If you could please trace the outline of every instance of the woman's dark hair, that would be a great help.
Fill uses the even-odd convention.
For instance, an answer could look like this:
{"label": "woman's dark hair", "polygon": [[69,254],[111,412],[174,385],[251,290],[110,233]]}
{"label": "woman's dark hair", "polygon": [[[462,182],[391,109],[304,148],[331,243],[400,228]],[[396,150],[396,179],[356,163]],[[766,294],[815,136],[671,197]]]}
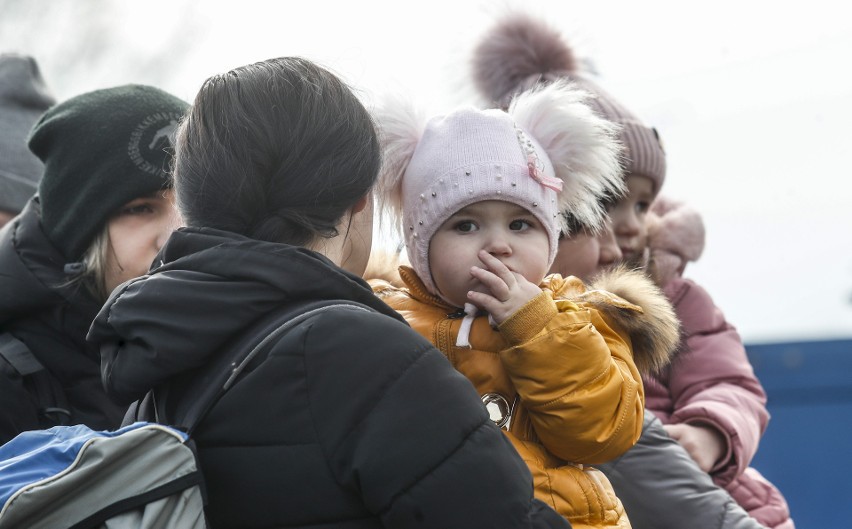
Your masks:
{"label": "woman's dark hair", "polygon": [[286,57],[250,64],[210,78],[204,83],[177,135],[174,174],[178,206],[188,226],[218,228],[261,240],[304,246],[320,237],[337,236],[336,226],[346,211],[372,189],[380,167],[380,150],[373,121],[368,112],[349,88],[335,75],[304,58]]}

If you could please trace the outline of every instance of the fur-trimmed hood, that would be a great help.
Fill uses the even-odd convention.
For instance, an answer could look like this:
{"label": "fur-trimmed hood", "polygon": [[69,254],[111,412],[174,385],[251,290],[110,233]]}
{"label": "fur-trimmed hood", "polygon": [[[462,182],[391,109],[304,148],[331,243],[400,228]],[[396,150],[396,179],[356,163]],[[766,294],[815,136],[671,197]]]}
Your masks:
{"label": "fur-trimmed hood", "polygon": [[[680,325],[674,309],[663,292],[643,272],[620,266],[598,276],[592,283],[589,290],[579,295],[577,299],[590,303],[606,315],[607,319],[620,327],[630,337],[636,366],[644,375],[658,372],[668,364],[680,341]],[[625,306],[624,300],[635,307]]]}

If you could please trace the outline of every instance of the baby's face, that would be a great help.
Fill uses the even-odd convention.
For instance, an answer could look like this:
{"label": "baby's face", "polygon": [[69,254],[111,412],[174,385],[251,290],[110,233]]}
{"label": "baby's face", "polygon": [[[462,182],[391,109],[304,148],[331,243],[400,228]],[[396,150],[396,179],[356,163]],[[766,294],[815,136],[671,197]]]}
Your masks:
{"label": "baby's face", "polygon": [[622,256],[613,232],[611,221],[607,221],[597,234],[582,230],[562,238],[559,242],[557,255],[549,273],[558,273],[564,277],[571,276],[576,276],[583,280],[587,281],[616,262],[621,261]]}
{"label": "baby's face", "polygon": [[650,178],[636,174],[629,174],[625,180],[627,191],[627,195],[615,203],[608,210],[617,243],[625,261],[636,263],[642,259],[647,243],[646,215],[654,198],[654,187],[653,182]]}
{"label": "baby's face", "polygon": [[480,250],[484,250],[498,258],[509,269],[535,284],[540,283],[548,271],[549,239],[547,231],[532,213],[516,204],[492,200],[472,204],[455,213],[442,224],[430,241],[429,252],[429,264],[434,282],[439,292],[456,307],[463,307],[467,301],[467,293],[472,290],[489,293],[486,287],[473,278],[470,272],[472,266],[485,267],[477,255]]}

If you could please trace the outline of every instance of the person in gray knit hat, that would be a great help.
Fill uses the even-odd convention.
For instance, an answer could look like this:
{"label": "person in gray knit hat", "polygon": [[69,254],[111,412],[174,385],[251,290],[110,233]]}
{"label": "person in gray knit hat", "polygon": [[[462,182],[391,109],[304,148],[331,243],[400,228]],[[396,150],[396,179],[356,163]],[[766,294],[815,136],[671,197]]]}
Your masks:
{"label": "person in gray knit hat", "polygon": [[36,62],[32,57],[21,55],[0,53],[0,228],[21,211],[29,198],[34,194],[43,169],[41,161],[27,149],[26,138],[31,128],[41,114],[55,103],[53,96],[49,93]]}
{"label": "person in gray knit hat", "polygon": [[[638,264],[645,256],[641,250],[645,240],[641,227],[646,212],[662,186],[666,175],[666,157],[657,129],[648,125],[605,90],[577,57],[558,31],[543,21],[520,12],[515,12],[497,22],[483,37],[473,52],[472,65],[474,83],[481,94],[495,104],[503,106],[515,94],[539,84],[548,84],[561,79],[568,79],[576,86],[596,96],[587,102],[600,116],[619,125],[621,129],[619,139],[625,148],[624,165],[624,181],[628,191],[623,197],[613,197],[607,204],[618,245],[625,259]],[[580,223],[577,228],[589,230]],[[569,224],[576,224],[575,219],[569,219]],[[628,218],[635,213],[636,218]]]}
{"label": "person in gray knit hat", "polygon": [[146,273],[166,239],[178,225],[169,170],[174,132],[189,104],[176,97],[152,86],[127,85],[84,93],[51,107],[37,121],[28,138],[29,149],[45,164],[38,190],[19,215],[0,230],[0,403],[0,444],[22,431],[62,424],[84,424],[96,430],[118,427],[125,410],[107,396],[101,383],[99,350],[85,341],[87,330],[110,292],[121,283]]}
{"label": "person in gray knit hat", "polygon": [[480,93],[492,103],[505,107],[514,95],[540,84],[548,84],[561,79],[570,80],[576,87],[595,95],[586,103],[602,117],[621,126],[619,138],[625,149],[625,174],[638,174],[652,180],[654,196],[659,191],[665,179],[666,169],[665,154],[657,130],[645,123],[605,90],[577,57],[558,31],[541,21],[522,13],[512,13],[489,30],[474,50],[472,62],[473,80]]}

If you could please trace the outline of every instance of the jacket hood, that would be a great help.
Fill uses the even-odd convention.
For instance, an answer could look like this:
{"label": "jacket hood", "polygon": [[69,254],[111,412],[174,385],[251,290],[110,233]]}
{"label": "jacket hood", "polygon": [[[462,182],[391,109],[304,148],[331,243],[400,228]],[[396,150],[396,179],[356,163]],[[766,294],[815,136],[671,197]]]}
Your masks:
{"label": "jacket hood", "polygon": [[[663,292],[643,272],[620,266],[601,274],[592,282],[590,291],[581,296],[583,300],[591,303],[628,334],[631,340],[635,364],[643,375],[655,373],[667,366],[677,348],[681,338],[679,321],[671,304]],[[611,293],[641,308],[640,312],[626,310],[602,296],[601,293]]]}
{"label": "jacket hood", "polygon": [[310,300],[345,299],[358,302],[399,320],[403,319],[373,295],[369,287],[362,279],[339,268],[322,255],[304,248],[255,240],[229,232],[205,228],[183,228],[172,234],[155,262],[159,265],[147,275],[124,284],[115,291],[96,318],[87,339],[100,345],[104,383],[108,392],[128,401],[136,399],[149,389],[178,373],[201,366],[230,339],[239,335],[264,316],[291,303]]}
{"label": "jacket hood", "polygon": [[66,261],[43,233],[40,223],[38,198],[34,198],[25,207],[22,213],[0,230],[0,331],[9,332],[24,343],[34,355],[62,385],[76,420],[94,427],[107,427],[110,416],[120,418],[121,412],[118,407],[104,399],[100,383],[100,361],[97,348],[86,342],[85,336],[101,305],[82,283],[68,283],[70,277],[64,271]]}
{"label": "jacket hood", "polygon": [[72,304],[86,313],[90,320],[95,316],[98,307],[91,295],[79,284],[69,285],[64,269],[66,261],[45,235],[40,224],[38,198],[30,201],[19,215],[0,230],[0,325],[48,310],[53,307]]}

